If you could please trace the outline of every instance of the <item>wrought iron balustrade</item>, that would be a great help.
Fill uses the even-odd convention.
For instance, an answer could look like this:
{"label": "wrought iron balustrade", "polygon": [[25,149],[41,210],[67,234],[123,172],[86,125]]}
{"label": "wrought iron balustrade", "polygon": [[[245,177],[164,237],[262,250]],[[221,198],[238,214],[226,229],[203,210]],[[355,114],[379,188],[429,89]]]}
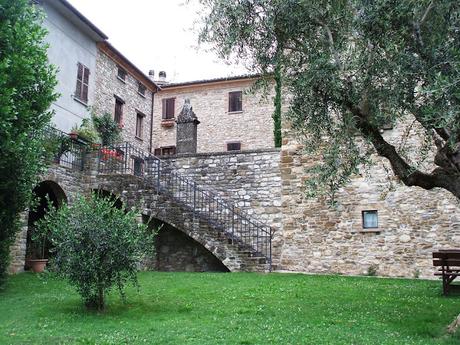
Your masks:
{"label": "wrought iron balustrade", "polygon": [[76,170],[83,170],[85,155],[87,151],[88,145],[87,143],[77,139],[73,139],[66,133],[58,129],[51,127],[47,127],[44,133],[45,138],[44,142],[47,150],[50,155],[50,158],[53,162],[62,166]]}

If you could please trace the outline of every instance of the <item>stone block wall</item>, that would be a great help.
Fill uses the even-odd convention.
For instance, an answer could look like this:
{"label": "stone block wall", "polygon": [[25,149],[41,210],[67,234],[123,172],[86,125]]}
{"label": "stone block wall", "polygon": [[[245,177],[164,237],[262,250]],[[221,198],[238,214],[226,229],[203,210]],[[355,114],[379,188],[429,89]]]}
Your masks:
{"label": "stone block wall", "polygon": [[[353,178],[351,183],[338,192],[338,209],[331,209],[323,199],[306,199],[304,195],[307,176],[305,169],[319,161],[314,157],[305,155],[302,146],[289,128],[285,127],[281,158],[282,198],[282,246],[279,269],[290,271],[316,273],[366,274],[375,268],[377,275],[385,276],[433,278],[432,252],[440,248],[460,247],[460,209],[458,201],[449,193],[440,189],[429,191],[416,187],[408,187],[398,184],[395,190],[386,191],[387,176],[382,159],[375,157],[376,165],[371,168],[369,172]],[[363,229],[361,212],[365,210],[378,210],[378,223],[377,229]],[[384,134],[393,144],[405,127],[388,131]],[[421,142],[416,136],[410,136],[408,147],[415,147]]]}
{"label": "stone block wall", "polygon": [[195,181],[200,187],[214,191],[227,200],[234,202],[236,206],[244,210],[255,219],[263,222],[273,228],[275,232],[275,237],[273,243],[273,264],[275,268],[279,261],[282,236],[281,192],[282,186],[280,163],[280,149],[267,149],[242,152],[222,152],[195,154],[187,154],[170,157],[164,157],[165,161],[176,166],[179,173]]}
{"label": "stone block wall", "polygon": [[[147,88],[144,96],[138,93],[138,80],[127,71],[125,82],[117,77],[118,67],[117,63],[104,52],[100,50],[98,51],[96,67],[97,69],[95,98],[93,110],[96,115],[100,115],[108,113],[114,116],[115,104],[116,96],[125,102],[123,106],[123,121],[122,139],[133,144],[147,152],[150,148],[151,119],[152,109],[152,92]],[[136,120],[138,111],[144,115],[143,122],[142,137],[136,137]]]}
{"label": "stone block wall", "polygon": [[[227,151],[226,142],[241,142],[241,149],[246,150],[274,148],[274,140],[272,115],[274,110],[272,93],[265,98],[260,92],[253,94],[246,93],[253,84],[255,79],[242,79],[225,82],[194,84],[183,86],[164,86],[160,92],[155,95],[153,123],[153,144],[155,148],[176,145],[176,123],[169,121],[170,127],[165,127],[162,121],[162,99],[175,98],[175,115],[176,119],[183,106],[186,98],[190,98],[193,109],[201,123],[198,126],[198,137],[197,152],[212,152]],[[229,91],[243,91],[241,112],[228,113]]]}

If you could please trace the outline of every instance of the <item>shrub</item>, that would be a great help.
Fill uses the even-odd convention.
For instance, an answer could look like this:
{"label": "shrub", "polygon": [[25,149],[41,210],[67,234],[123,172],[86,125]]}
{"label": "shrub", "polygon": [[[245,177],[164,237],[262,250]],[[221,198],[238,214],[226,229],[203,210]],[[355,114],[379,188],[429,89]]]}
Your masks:
{"label": "shrub", "polygon": [[57,209],[52,209],[37,225],[37,229],[40,234],[48,238],[53,248],[54,257],[51,261],[52,266],[60,276],[66,279],[75,287],[82,298],[87,308],[100,311],[104,309],[104,298],[107,292],[116,287],[124,300],[124,286],[130,281],[137,287],[137,272],[139,264],[147,253],[153,254],[154,246],[153,242],[154,232],[148,229],[147,225],[138,223],[139,215],[135,210],[119,209],[115,207],[113,199],[103,198],[94,194],[86,198],[82,196],[78,197],[72,205],[64,205]]}
{"label": "shrub", "polygon": [[120,140],[121,135],[121,128],[119,124],[113,120],[111,114],[106,113],[101,116],[94,116],[92,118],[94,126],[98,133],[104,146],[113,144]]}

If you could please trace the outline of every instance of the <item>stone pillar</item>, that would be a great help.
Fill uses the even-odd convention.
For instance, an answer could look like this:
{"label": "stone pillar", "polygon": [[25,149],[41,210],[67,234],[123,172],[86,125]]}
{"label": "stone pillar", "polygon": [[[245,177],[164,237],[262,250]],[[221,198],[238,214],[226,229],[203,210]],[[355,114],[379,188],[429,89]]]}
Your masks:
{"label": "stone pillar", "polygon": [[190,99],[186,99],[183,107],[177,118],[176,151],[177,154],[186,153],[197,153],[197,125],[200,123],[197,118],[195,113],[194,113],[190,104]]}

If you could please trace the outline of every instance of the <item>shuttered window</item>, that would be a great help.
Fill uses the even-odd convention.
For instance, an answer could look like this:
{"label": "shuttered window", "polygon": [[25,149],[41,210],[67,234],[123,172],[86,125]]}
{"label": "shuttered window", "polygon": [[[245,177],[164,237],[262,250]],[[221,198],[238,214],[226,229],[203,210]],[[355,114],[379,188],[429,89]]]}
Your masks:
{"label": "shuttered window", "polygon": [[79,100],[85,103],[89,102],[88,101],[88,95],[89,79],[90,71],[87,67],[80,63],[78,63],[77,68],[77,78],[75,94],[74,96]]}
{"label": "shuttered window", "polygon": [[168,98],[162,100],[162,119],[173,119],[175,115],[175,98]]}
{"label": "shuttered window", "polygon": [[118,66],[117,76],[120,80],[125,81],[127,73],[122,67]]}
{"label": "shuttered window", "polygon": [[145,87],[142,83],[138,82],[138,93],[143,96],[145,97],[146,89],[146,85]]}
{"label": "shuttered window", "polygon": [[116,97],[115,100],[114,120],[120,126],[124,125],[123,124],[123,107],[124,101]]}
{"label": "shuttered window", "polygon": [[142,139],[143,137],[143,123],[145,115],[139,112],[137,113],[136,122],[136,134],[135,134],[137,138]]}
{"label": "shuttered window", "polygon": [[242,111],[242,91],[237,91],[233,92],[229,92],[229,106],[228,111],[231,112],[237,112]]}

